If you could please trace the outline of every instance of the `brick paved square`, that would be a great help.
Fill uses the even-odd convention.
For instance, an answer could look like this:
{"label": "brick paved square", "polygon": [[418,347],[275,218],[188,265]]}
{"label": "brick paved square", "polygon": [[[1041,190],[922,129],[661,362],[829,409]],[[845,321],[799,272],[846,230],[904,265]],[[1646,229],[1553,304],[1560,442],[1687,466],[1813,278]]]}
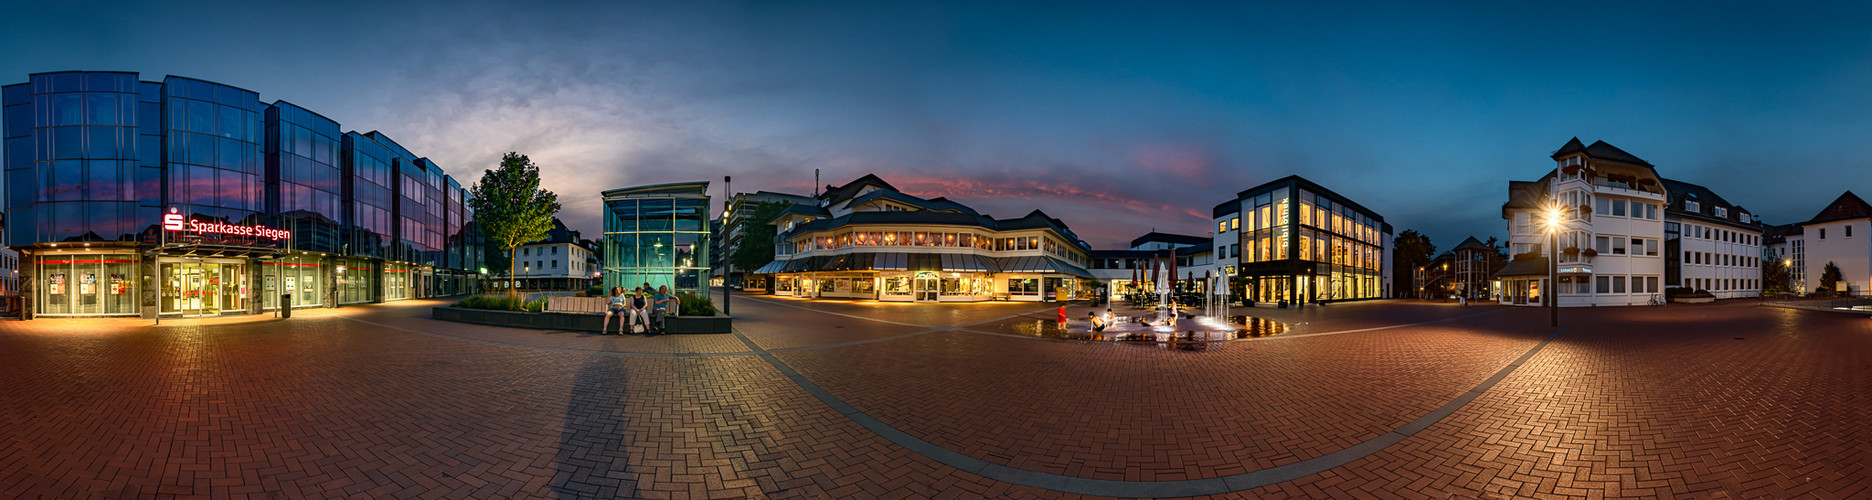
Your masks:
{"label": "brick paved square", "polygon": [[[1796,497],[1851,498],[1872,494],[1872,324],[1853,316],[1760,307],[1750,303],[1565,311],[1565,330],[1550,340],[1543,311],[1385,301],[1259,313],[1297,326],[1287,334],[1181,350],[1157,344],[1057,340],[1004,335],[997,320],[1038,311],[1034,304],[913,308],[748,299],[737,301],[740,335],[625,337],[466,326],[426,319],[427,300],[309,312],[288,320],[44,320],[0,323],[0,489],[24,497],[274,496],[639,498],[848,497],[931,498],[1040,498],[1187,491],[1223,497]],[[1317,466],[1323,469],[1255,486],[1259,473]]]}

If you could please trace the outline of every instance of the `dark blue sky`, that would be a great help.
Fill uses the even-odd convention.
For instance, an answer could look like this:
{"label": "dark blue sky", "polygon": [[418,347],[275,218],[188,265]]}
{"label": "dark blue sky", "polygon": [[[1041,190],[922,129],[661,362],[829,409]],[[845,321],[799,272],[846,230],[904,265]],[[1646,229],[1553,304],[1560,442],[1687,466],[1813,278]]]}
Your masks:
{"label": "dark blue sky", "polygon": [[610,187],[735,176],[737,190],[811,191],[812,168],[834,184],[874,171],[912,194],[953,197],[999,217],[1015,217],[1037,207],[1063,219],[1098,248],[1110,248],[1152,228],[1205,235],[1211,207],[1258,183],[1297,172],[1377,210],[1398,228],[1425,230],[1444,249],[1468,235],[1501,235],[1506,181],[1534,179],[1552,167],[1546,156],[1571,137],[1609,142],[1654,163],[1665,176],[1705,185],[1776,224],[1806,219],[1846,188],[1872,188],[1862,153],[1872,128],[1872,2],[1769,9],[1763,3],[1633,6],[1624,2],[1539,5],[1505,2],[1436,6],[1295,2],[1266,5],[1136,3],[954,4],[887,7],[876,2],[743,4],[674,2],[670,5],[540,2],[518,6],[466,3],[325,3],[281,9],[260,1],[205,4],[15,5],[0,26],[0,81],[23,82],[29,73],[73,69],[139,71],[149,81],[170,73],[228,83],[305,106],[360,131],[380,130],[469,182],[511,149],[532,155],[566,205],[565,219],[588,234],[600,232],[597,192]]}

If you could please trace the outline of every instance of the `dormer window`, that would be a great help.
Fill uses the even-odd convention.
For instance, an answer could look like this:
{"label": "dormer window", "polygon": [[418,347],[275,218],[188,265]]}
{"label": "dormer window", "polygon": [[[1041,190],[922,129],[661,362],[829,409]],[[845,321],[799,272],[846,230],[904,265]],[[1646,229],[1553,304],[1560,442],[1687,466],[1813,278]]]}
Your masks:
{"label": "dormer window", "polygon": [[1692,200],[1684,200],[1684,209],[1689,212],[1700,212],[1700,205],[1698,201]]}
{"label": "dormer window", "polygon": [[1750,214],[1742,211],[1739,215],[1740,221],[1744,223],[1748,223],[1752,222]]}
{"label": "dormer window", "polygon": [[1726,208],[1722,207],[1714,207],[1715,216],[1720,217],[1727,217],[1727,212]]}

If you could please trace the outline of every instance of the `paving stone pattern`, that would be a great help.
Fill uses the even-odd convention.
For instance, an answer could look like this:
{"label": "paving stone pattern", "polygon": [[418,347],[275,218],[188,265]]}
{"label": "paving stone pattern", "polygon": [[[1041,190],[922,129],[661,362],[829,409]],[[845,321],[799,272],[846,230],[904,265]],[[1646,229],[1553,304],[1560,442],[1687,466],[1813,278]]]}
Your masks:
{"label": "paving stone pattern", "polygon": [[[948,467],[868,431],[814,397],[731,335],[642,337],[532,331],[436,322],[425,317],[435,300],[295,312],[295,317],[165,321],[161,327],[130,319],[0,322],[0,491],[22,498],[295,497],[554,498],[1054,498],[1073,495],[995,481]],[[850,406],[918,439],[989,462],[1078,478],[1153,481],[1219,477],[1302,461],[1352,446],[1415,420],[1475,386],[1548,336],[1544,310],[1383,301],[1280,311],[1240,310],[1297,324],[1291,334],[1202,346],[1203,350],[989,335],[1010,317],[1051,315],[1032,303],[913,306],[736,297],[737,327],[756,345]],[[1865,498],[1872,488],[1872,323],[1856,317],[1727,302],[1711,305],[1565,311],[1566,331],[1492,389],[1420,433],[1340,468],[1228,497],[1583,498]]]}

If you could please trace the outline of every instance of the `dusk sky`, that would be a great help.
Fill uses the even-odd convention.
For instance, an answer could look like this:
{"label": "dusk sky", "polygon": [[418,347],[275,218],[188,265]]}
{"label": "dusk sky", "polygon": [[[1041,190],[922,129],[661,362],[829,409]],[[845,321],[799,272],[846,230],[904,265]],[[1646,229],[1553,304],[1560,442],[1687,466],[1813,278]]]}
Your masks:
{"label": "dusk sky", "polygon": [[1467,236],[1506,236],[1499,210],[1509,180],[1532,180],[1553,167],[1547,156],[1570,138],[1607,141],[1656,165],[1663,176],[1704,185],[1774,224],[1806,220],[1847,188],[1872,195],[1865,153],[1872,121],[1872,2],[1851,2],[1772,11],[1761,2],[1633,7],[1626,2],[1529,5],[1510,1],[1438,6],[1293,1],[1267,5],[1015,3],[885,5],[881,2],[625,3],[530,2],[525,4],[326,2],[288,9],[257,1],[210,4],[44,2],[13,4],[0,27],[0,83],[24,82],[31,73],[67,70],[134,70],[153,82],[168,74],[221,82],[309,108],[360,132],[377,130],[438,163],[467,186],[509,150],[528,154],[544,168],[545,186],[560,195],[567,223],[593,237],[601,231],[599,191],[615,187],[679,181],[735,179],[734,189],[811,193],[814,167],[833,185],[873,172],[912,195],[951,197],[997,217],[1017,217],[1037,208],[1062,219],[1096,248],[1114,248],[1151,229],[1206,235],[1212,207],[1261,182],[1298,173],[1380,212],[1397,230],[1420,229],[1446,249]]}

